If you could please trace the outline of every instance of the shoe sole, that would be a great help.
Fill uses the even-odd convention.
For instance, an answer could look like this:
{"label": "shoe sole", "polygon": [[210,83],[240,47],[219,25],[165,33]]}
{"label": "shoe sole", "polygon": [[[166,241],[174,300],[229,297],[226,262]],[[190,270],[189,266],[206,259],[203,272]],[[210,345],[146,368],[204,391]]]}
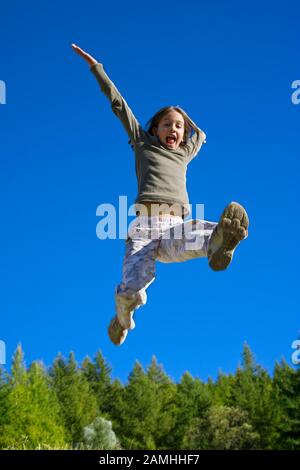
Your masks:
{"label": "shoe sole", "polygon": [[247,237],[249,222],[248,216],[244,208],[239,204],[235,202],[231,202],[224,210],[220,219],[219,224],[222,228],[223,234],[223,241],[220,247],[210,258],[209,264],[212,269],[216,271],[225,270],[232,260],[233,254],[233,250],[236,248],[240,241]]}

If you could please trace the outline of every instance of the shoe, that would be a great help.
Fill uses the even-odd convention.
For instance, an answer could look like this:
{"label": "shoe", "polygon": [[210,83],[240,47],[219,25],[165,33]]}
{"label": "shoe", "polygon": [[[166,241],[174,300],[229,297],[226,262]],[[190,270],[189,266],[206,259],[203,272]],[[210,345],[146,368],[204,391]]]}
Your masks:
{"label": "shoe", "polygon": [[224,210],[222,214],[219,222],[213,232],[209,242],[208,252],[209,266],[215,271],[225,270],[228,267],[232,260],[234,252],[241,240],[245,239],[248,235],[249,218],[244,208],[239,204],[235,202],[231,202]]}
{"label": "shoe", "polygon": [[111,321],[108,330],[108,334],[112,342],[116,345],[120,345],[124,342],[126,338],[128,333],[128,329],[124,328],[119,321],[117,314]]}

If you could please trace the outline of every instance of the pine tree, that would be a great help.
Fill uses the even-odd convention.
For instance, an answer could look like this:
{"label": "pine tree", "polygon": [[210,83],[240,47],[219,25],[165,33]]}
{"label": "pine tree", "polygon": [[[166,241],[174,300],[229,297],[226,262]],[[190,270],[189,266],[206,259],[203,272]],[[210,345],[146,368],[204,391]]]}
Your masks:
{"label": "pine tree", "polygon": [[212,400],[215,405],[221,405],[230,406],[233,400],[233,389],[235,378],[232,374],[226,374],[221,371],[219,371],[216,382],[215,383],[211,380],[208,381],[207,387]]}
{"label": "pine tree", "polygon": [[98,351],[94,359],[93,363],[89,357],[85,358],[82,365],[82,371],[95,395],[96,396],[99,409],[102,415],[109,415],[111,408],[111,388],[112,384],[111,377],[111,368],[106,362],[102,355],[101,351]]}
{"label": "pine tree", "polygon": [[[5,424],[7,416],[8,408],[8,397],[10,389],[10,384],[9,386],[10,379],[9,375],[1,366],[0,368],[0,429],[2,429],[2,426]],[[0,434],[1,436],[1,431]]]}
{"label": "pine tree", "polygon": [[257,365],[249,346],[245,343],[243,353],[243,359],[242,368],[237,369],[232,386],[232,396],[230,405],[241,409],[246,412],[253,427],[254,431],[258,433],[260,437],[258,445],[260,449],[271,449],[275,438],[275,427],[278,417],[278,411],[273,400],[273,389],[272,380],[267,372],[261,366]]}
{"label": "pine tree", "polygon": [[155,449],[154,435],[157,422],[157,413],[160,408],[160,404],[157,399],[155,383],[150,380],[140,364],[136,362],[130,375],[128,383],[124,390],[124,395],[123,408],[121,412],[120,420],[122,424],[122,432],[119,436],[122,447],[128,449]]}
{"label": "pine tree", "polygon": [[276,363],[274,373],[274,401],[280,408],[280,419],[276,424],[277,437],[275,445],[276,449],[299,450],[300,448],[300,435],[299,431],[300,427],[300,370],[295,370],[288,365],[284,360],[280,364]]}
{"label": "pine tree", "polygon": [[119,438],[124,432],[124,424],[126,428],[123,418],[124,410],[125,392],[125,388],[123,384],[117,379],[111,383],[109,394],[109,407],[107,407],[108,412],[107,410],[106,417],[112,421],[113,430]]}
{"label": "pine tree", "polygon": [[206,413],[211,404],[211,399],[209,395],[208,389],[202,381],[198,378],[194,379],[188,371],[182,377],[180,382],[177,386],[177,395],[176,400],[177,412],[176,423],[173,434],[174,439],[173,448],[185,448],[186,443],[185,438],[186,433],[196,418],[198,419]]}
{"label": "pine tree", "polygon": [[3,421],[1,437],[1,447],[7,447],[33,449],[43,446],[61,446],[65,444],[65,439],[64,430],[59,421],[58,404],[55,396],[50,387],[49,381],[43,365],[35,362],[31,366],[27,373],[23,358],[23,352],[21,346],[19,346],[14,356],[12,366],[12,373],[9,383],[9,388],[6,394],[6,411]]}
{"label": "pine tree", "polygon": [[67,432],[68,440],[75,446],[79,444],[83,438],[83,428],[91,423],[99,414],[99,409],[97,405],[97,400],[84,374],[77,366],[74,354],[70,353],[68,363],[60,354],[55,360],[50,372],[52,379],[54,389],[60,405],[60,413]]}
{"label": "pine tree", "polygon": [[176,413],[177,409],[176,404],[176,386],[167,375],[163,369],[162,365],[159,365],[155,356],[153,356],[150,364],[147,369],[147,376],[155,390],[157,404],[155,420],[156,418],[156,424],[153,431],[153,438],[156,449],[171,449],[174,443],[173,434],[176,423]]}

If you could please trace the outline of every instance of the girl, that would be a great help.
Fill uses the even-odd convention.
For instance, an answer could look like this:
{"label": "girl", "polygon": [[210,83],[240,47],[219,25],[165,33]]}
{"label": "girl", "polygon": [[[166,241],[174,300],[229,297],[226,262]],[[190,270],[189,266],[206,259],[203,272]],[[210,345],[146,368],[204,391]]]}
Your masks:
{"label": "girl", "polygon": [[178,105],[161,108],[150,120],[146,130],[142,128],[121,94],[105,72],[101,63],[73,43],[72,48],[88,63],[99,84],[102,91],[110,101],[113,112],[117,115],[130,138],[129,142],[135,153],[135,166],[138,183],[138,193],[135,203],[137,217],[129,227],[122,272],[122,281],[115,289],[116,313],[108,328],[109,337],[115,345],[122,345],[128,332],[135,327],[133,316],[135,310],[147,302],[146,288],[155,280],[155,260],[163,262],[180,262],[199,257],[208,257],[209,265],[215,271],[226,269],[230,263],[235,249],[241,240],[247,237],[249,221],[245,209],[237,203],[231,202],[224,210],[218,223],[199,220],[190,220],[184,223],[184,219],[189,213],[189,205],[186,187],[186,172],[188,163],[197,155],[207,136]]}

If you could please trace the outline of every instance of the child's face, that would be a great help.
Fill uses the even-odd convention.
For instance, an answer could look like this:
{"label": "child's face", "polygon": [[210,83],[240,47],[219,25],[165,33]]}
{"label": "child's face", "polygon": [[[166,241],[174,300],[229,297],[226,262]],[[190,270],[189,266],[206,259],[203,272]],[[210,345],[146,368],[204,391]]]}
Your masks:
{"label": "child's face", "polygon": [[154,135],[157,135],[162,145],[170,149],[177,149],[180,145],[183,140],[184,134],[184,120],[182,114],[174,110],[171,110],[161,118],[159,122],[158,127],[153,128]]}

